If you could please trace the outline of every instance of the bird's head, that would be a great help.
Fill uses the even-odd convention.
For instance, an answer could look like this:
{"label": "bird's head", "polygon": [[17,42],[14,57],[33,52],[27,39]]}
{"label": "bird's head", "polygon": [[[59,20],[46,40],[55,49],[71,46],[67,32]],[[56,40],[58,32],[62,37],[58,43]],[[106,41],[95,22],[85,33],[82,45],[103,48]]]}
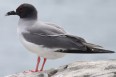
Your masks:
{"label": "bird's head", "polygon": [[36,9],[33,5],[25,3],[23,4],[22,4],[15,10],[17,11],[11,11],[6,14],[6,16],[15,15],[17,15],[21,18],[32,18],[37,19],[37,10]]}

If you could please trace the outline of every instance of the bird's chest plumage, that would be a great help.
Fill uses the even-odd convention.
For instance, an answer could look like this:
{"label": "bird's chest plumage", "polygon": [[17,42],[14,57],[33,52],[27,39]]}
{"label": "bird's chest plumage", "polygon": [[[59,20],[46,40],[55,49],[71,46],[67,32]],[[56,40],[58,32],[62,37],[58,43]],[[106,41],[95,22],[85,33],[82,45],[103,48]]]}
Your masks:
{"label": "bird's chest plumage", "polygon": [[41,45],[37,45],[33,43],[26,41],[22,35],[20,34],[19,33],[19,38],[21,42],[24,46],[24,47],[33,53],[34,53],[41,57],[52,59],[56,59],[64,56],[64,54],[63,53],[53,52],[57,50],[58,49],[52,49],[44,47]]}
{"label": "bird's chest plumage", "polygon": [[[59,58],[64,56],[65,55],[61,53],[61,54],[57,52],[53,52],[59,49],[54,49],[43,47],[45,46],[35,44],[28,41],[23,37],[22,33],[28,33],[27,28],[31,27],[30,26],[26,26],[27,24],[25,26],[24,22],[23,24],[19,24],[18,29],[17,27],[17,32],[20,40],[22,44],[23,44],[25,48],[32,52],[37,54],[39,56],[46,58],[54,59]],[[30,25],[29,22],[28,25]]]}
{"label": "bird's chest plumage", "polygon": [[59,58],[64,56],[64,54],[63,53],[53,52],[59,49],[56,48],[52,49],[54,48],[50,49],[52,48],[47,48],[42,45],[38,45],[34,43],[32,43],[28,41],[24,38],[22,33],[29,33],[28,29],[33,27],[34,24],[36,24],[36,21],[31,21],[23,20],[19,20],[19,24],[17,28],[17,32],[20,40],[21,42],[26,48],[27,49],[32,52],[37,54],[39,56],[46,58],[54,59]]}

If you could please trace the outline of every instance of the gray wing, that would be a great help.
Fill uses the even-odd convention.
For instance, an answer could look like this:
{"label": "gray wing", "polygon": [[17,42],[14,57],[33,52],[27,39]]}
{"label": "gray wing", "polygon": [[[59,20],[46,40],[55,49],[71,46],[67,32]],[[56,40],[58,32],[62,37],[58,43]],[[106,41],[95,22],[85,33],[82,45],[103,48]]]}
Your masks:
{"label": "gray wing", "polygon": [[114,51],[107,50],[98,48],[95,48],[100,46],[89,43],[86,43],[84,39],[81,38],[76,36],[77,37],[75,37],[71,35],[66,35],[52,36],[51,35],[49,36],[39,35],[31,33],[23,33],[24,38],[28,41],[35,44],[45,46],[43,47],[52,48],[58,48],[58,50],[54,52],[69,53],[87,53],[85,54],[89,53],[87,54],[94,53],[114,53]]}
{"label": "gray wing", "polygon": [[49,25],[40,27],[34,27],[27,30],[29,32],[23,32],[22,34],[25,39],[30,42],[38,45],[41,45],[48,48],[57,48],[60,50],[56,51],[55,52],[71,53],[113,53],[113,51],[101,49],[99,45],[91,44],[92,43],[87,43],[83,38],[76,36],[71,35],[67,35],[65,31],[63,29],[53,25],[48,24],[50,25],[48,26]]}
{"label": "gray wing", "polygon": [[86,48],[84,44],[82,43],[82,39],[76,37],[76,39],[71,37],[68,37],[71,35],[67,35],[65,31],[61,28],[53,24],[47,24],[45,25],[44,25],[32,27],[29,29],[28,28],[28,32],[23,32],[22,34],[25,39],[30,42],[38,45],[43,45],[45,47],[52,48],[67,49],[71,49],[82,50],[86,50]]}
{"label": "gray wing", "polygon": [[72,38],[73,37],[69,38],[69,36],[65,35],[52,36],[50,35],[51,36],[47,35],[40,35],[32,33],[23,33],[23,37],[28,41],[35,44],[45,46],[43,47],[52,48],[66,49],[70,49],[71,51],[71,49],[80,50],[86,50],[86,48],[84,44],[82,44],[81,40],[78,40],[78,41]]}

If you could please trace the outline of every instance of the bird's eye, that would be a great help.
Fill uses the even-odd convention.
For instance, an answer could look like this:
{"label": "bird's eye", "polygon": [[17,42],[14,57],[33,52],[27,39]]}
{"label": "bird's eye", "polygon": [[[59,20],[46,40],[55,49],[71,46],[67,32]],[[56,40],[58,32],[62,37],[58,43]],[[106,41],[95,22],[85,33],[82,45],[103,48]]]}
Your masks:
{"label": "bird's eye", "polygon": [[23,8],[20,8],[19,11],[23,11]]}

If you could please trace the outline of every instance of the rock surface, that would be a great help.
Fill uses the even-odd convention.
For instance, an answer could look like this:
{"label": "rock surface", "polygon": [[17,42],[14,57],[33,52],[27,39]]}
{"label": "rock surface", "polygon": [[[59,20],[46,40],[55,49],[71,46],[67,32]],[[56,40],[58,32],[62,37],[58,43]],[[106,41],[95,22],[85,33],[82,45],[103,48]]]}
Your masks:
{"label": "rock surface", "polygon": [[107,61],[80,61],[69,64],[68,65],[62,66],[57,69],[51,69],[43,72],[37,73],[20,73],[8,76],[4,76],[7,77],[116,77],[116,60],[109,60]]}

